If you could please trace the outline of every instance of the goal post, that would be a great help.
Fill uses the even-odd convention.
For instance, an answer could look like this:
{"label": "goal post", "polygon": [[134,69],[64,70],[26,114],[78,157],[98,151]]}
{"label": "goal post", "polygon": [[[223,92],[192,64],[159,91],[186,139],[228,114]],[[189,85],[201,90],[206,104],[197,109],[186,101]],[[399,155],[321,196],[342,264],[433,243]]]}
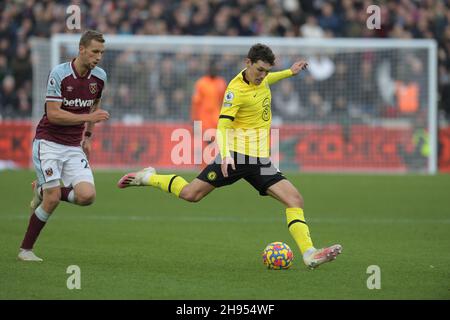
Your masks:
{"label": "goal post", "polygon": [[[162,168],[194,169],[193,165],[174,165],[170,159],[170,151],[175,142],[171,140],[171,130],[178,128],[193,129],[190,117],[191,97],[196,80],[207,72],[208,65],[212,63],[218,67],[219,73],[228,82],[245,66],[245,57],[252,44],[261,43],[269,45],[277,57],[273,71],[289,68],[296,59],[303,58],[309,62],[309,70],[303,74],[282,81],[271,86],[272,126],[279,129],[279,145],[280,169],[300,171],[437,173],[437,45],[434,40],[366,39],[314,39],[259,37],[222,37],[105,35],[106,49],[101,65],[108,74],[108,85],[102,100],[103,106],[111,112],[111,120],[98,128],[101,139],[94,154],[94,161],[102,167],[139,167],[152,159]],[[77,56],[79,38],[77,34],[58,34],[51,37],[48,55],[40,53],[38,58],[53,66]],[[131,143],[137,138],[141,153],[130,160],[122,154],[128,149],[113,144]],[[49,71],[36,67],[32,90],[41,90]],[[160,148],[162,154],[156,156],[154,148]],[[43,106],[43,101],[38,101],[33,107]],[[34,110],[33,115],[41,115],[42,110]],[[37,64],[46,65],[41,60]],[[146,152],[154,155],[148,157]]]}

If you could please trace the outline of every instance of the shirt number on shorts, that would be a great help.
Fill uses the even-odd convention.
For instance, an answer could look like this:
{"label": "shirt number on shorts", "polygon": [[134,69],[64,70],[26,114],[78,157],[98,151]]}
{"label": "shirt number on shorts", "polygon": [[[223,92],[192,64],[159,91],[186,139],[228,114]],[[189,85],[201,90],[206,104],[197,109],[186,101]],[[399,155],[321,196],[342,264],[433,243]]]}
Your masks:
{"label": "shirt number on shorts", "polygon": [[83,162],[84,168],[89,168],[88,161],[85,159],[81,159],[82,164]]}

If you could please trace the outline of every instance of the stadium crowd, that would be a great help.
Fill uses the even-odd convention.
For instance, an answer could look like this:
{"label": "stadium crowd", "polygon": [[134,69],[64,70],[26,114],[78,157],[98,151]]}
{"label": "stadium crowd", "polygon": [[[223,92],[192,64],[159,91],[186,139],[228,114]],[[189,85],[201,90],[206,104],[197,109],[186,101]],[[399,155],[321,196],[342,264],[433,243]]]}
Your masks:
{"label": "stadium crowd", "polygon": [[[107,34],[166,35],[255,36],[322,38],[349,37],[407,38],[435,38],[438,43],[438,67],[439,107],[442,117],[450,120],[450,0],[406,0],[384,1],[346,0],[234,0],[179,0],[175,1],[147,0],[93,0],[73,1],[25,0],[5,0],[0,2],[0,119],[31,117],[32,69],[30,42],[31,37],[49,37],[55,33],[79,32],[66,30],[67,7],[72,4],[80,5],[82,29],[92,28]],[[136,71],[160,69],[158,80],[143,76],[133,76],[134,81],[150,88],[154,84],[167,90],[149,90],[149,96],[143,97],[133,95],[133,88],[127,85],[127,74],[120,69],[132,67],[133,54],[125,51],[112,57],[117,62],[115,70],[108,70],[114,94],[106,104],[120,105],[123,110],[137,109],[149,102],[153,103],[146,116],[163,119],[169,115],[178,114],[187,119],[192,85],[177,86],[176,78],[171,76],[173,65],[170,60],[174,58],[181,59],[193,72],[191,76],[200,77],[203,71],[196,61],[186,61],[183,55],[177,57],[167,56],[159,63],[150,60],[145,63],[146,68],[142,69],[138,66]],[[332,114],[338,116],[353,111],[348,106],[355,102],[362,107],[354,112],[385,116],[393,113],[388,107],[380,113],[379,108],[375,108],[370,104],[378,104],[374,95],[374,78],[375,60],[366,57],[359,68],[360,74],[353,84],[361,101],[348,101],[352,97],[336,94],[332,96],[320,89],[328,86],[311,87],[321,74],[312,74],[301,81],[307,98],[292,94],[298,89],[287,80],[274,96],[274,114],[290,119],[326,116]],[[337,58],[329,62],[326,57],[319,57],[310,63],[333,64],[334,75],[328,79],[335,93],[341,92],[342,81],[351,66],[351,61]],[[366,27],[367,7],[375,3],[381,7],[381,29],[370,30]],[[421,74],[425,67],[423,57],[412,55],[405,57],[412,69],[405,78],[417,77],[419,83],[424,80]],[[222,62],[223,69],[228,64],[236,68],[243,64],[231,58]],[[186,112],[172,113],[170,108],[183,108]]]}

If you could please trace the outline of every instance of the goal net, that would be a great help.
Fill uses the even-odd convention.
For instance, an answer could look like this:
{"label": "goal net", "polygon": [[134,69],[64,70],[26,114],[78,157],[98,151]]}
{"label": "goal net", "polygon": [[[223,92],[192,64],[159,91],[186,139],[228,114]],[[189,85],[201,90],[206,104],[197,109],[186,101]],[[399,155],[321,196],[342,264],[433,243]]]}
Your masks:
{"label": "goal net", "polygon": [[[184,161],[173,161],[173,152],[180,140],[173,136],[176,129],[192,133],[194,126],[191,120],[191,98],[196,80],[207,73],[208,65],[215,64],[219,74],[228,82],[245,67],[245,58],[249,48],[259,42],[269,45],[277,57],[273,71],[289,68],[299,57],[308,61],[309,70],[298,76],[286,79],[272,85],[272,127],[278,130],[275,152],[281,170],[343,172],[436,172],[437,159],[436,126],[436,45],[434,40],[329,39],[201,37],[155,36],[106,36],[106,50],[100,66],[108,73],[107,88],[102,97],[102,107],[110,112],[111,120],[96,127],[92,162],[98,167],[121,168],[130,167],[137,168],[150,165],[161,168],[195,169],[198,165],[191,154],[183,155]],[[36,121],[43,115],[43,92],[50,67],[69,60],[77,56],[79,35],[54,35],[45,50],[41,42],[34,45],[33,115]],[[188,149],[195,148],[191,142]]]}

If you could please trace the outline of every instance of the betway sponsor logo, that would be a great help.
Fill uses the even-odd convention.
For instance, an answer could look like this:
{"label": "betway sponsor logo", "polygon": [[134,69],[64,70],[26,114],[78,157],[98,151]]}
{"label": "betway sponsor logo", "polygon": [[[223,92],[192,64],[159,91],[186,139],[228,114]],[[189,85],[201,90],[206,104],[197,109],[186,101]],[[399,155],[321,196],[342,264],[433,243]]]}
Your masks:
{"label": "betway sponsor logo", "polygon": [[65,98],[64,97],[63,104],[64,106],[75,107],[89,107],[93,106],[94,102],[94,99],[87,100],[83,100],[78,98],[73,100],[68,100]]}

